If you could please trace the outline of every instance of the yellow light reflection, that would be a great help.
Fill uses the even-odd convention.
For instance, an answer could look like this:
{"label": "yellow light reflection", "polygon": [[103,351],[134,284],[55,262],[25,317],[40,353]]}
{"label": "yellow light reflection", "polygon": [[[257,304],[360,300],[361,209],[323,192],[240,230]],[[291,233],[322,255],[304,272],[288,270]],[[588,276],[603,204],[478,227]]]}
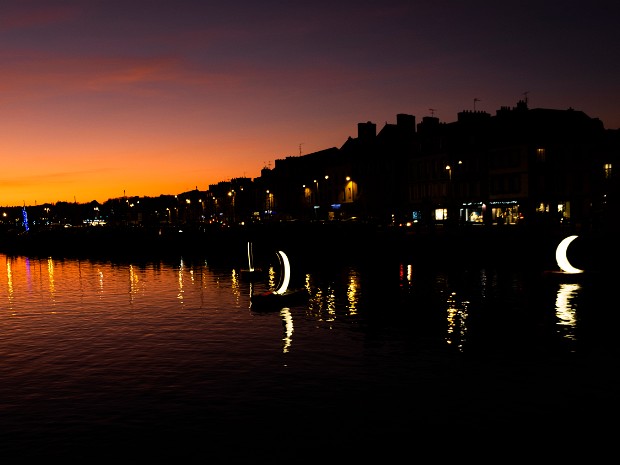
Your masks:
{"label": "yellow light reflection", "polygon": [[273,266],[270,266],[268,270],[268,284],[270,289],[271,289],[275,288],[276,284],[276,274],[275,270]]}
{"label": "yellow light reflection", "polygon": [[237,299],[240,297],[240,283],[239,274],[234,268],[232,271],[231,282],[231,286],[233,293]]}
{"label": "yellow light reflection", "polygon": [[204,292],[207,287],[206,269],[202,265],[200,268],[200,290],[201,308],[203,308],[205,304],[205,296]]}
{"label": "yellow light reflection", "polygon": [[49,257],[47,261],[48,273],[49,288],[50,294],[50,298],[53,303],[55,303],[55,292],[54,269],[54,264],[52,259],[50,258]]}
{"label": "yellow light reflection", "polygon": [[308,314],[313,316],[319,319],[322,311],[323,301],[323,292],[321,288],[316,286],[313,282],[311,274],[306,274],[305,279],[305,287],[311,297],[308,302]]}
{"label": "yellow light reflection", "polygon": [[451,292],[447,300],[448,307],[447,310],[447,324],[448,322],[446,341],[447,345],[455,345],[459,351],[463,351],[464,345],[466,341],[467,329],[468,308],[469,302],[467,301],[459,301],[456,296],[456,292]]}
{"label": "yellow light reflection", "polygon": [[400,287],[404,287],[405,285],[409,287],[412,285],[413,277],[413,266],[410,264],[406,265],[404,264],[400,264],[399,274],[400,282]]}
{"label": "yellow light reflection", "polygon": [[134,298],[138,291],[139,277],[135,270],[133,265],[129,265],[129,292],[130,302],[133,302]]}
{"label": "yellow light reflection", "polygon": [[178,272],[178,290],[177,299],[181,301],[182,302],[183,301],[184,293],[184,284],[183,279],[184,263],[182,259],[181,260]]}
{"label": "yellow light reflection", "polygon": [[328,287],[327,291],[328,291],[325,295],[325,309],[327,316],[323,319],[326,321],[334,321],[336,317],[336,298],[334,289],[332,287]]}
{"label": "yellow light reflection", "polygon": [[12,269],[11,262],[7,256],[6,264],[7,272],[7,286],[9,305],[9,309],[12,309],[13,305],[13,296],[14,292],[13,285],[13,273]]}
{"label": "yellow light reflection", "polygon": [[308,313],[319,321],[323,321],[330,322],[335,321],[338,316],[338,312],[354,315],[358,313],[361,293],[360,288],[361,287],[359,273],[353,269],[348,272],[346,284],[346,288],[341,287],[339,283],[326,283],[318,284],[314,282],[312,274],[306,274],[305,281],[305,287],[310,296],[308,303]]}
{"label": "yellow light reflection", "polygon": [[289,353],[292,342],[292,337],[294,329],[293,326],[293,320],[292,315],[289,308],[283,308],[280,312],[284,329],[283,346],[283,353]]}
{"label": "yellow light reflection", "polygon": [[360,282],[358,274],[354,271],[350,271],[349,275],[349,279],[347,289],[347,293],[348,311],[351,316],[357,314],[357,308],[359,301],[360,291],[359,293]]}
{"label": "yellow light reflection", "polygon": [[310,299],[308,303],[308,310],[309,314],[314,316],[318,319],[320,319],[323,297],[323,292],[319,287]]}
{"label": "yellow light reflection", "polygon": [[561,283],[558,289],[557,294],[555,307],[558,320],[559,332],[567,339],[572,340],[576,340],[575,331],[577,322],[576,317],[576,309],[573,303],[573,299],[577,296],[581,286],[575,283]]}

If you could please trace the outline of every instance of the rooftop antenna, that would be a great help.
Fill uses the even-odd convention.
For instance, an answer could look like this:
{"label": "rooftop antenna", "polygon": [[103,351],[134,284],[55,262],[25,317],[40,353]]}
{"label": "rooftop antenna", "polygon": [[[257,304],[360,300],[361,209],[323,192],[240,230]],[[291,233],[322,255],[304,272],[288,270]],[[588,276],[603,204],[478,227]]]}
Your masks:
{"label": "rooftop antenna", "polygon": [[300,143],[299,146],[299,154],[301,157],[302,153],[302,145],[305,143]]}
{"label": "rooftop antenna", "polygon": [[473,101],[473,109],[475,113],[476,109],[476,102],[478,102],[481,100],[477,98],[474,98]]}
{"label": "rooftop antenna", "polygon": [[429,110],[431,113],[431,117],[435,116],[434,115],[434,113],[436,110],[437,109],[429,108]]}

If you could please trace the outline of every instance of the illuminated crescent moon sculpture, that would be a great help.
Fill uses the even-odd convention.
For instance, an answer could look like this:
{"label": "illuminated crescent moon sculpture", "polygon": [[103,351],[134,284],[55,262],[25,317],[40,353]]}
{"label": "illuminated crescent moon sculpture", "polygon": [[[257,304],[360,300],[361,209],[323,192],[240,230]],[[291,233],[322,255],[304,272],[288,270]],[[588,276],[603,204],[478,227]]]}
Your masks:
{"label": "illuminated crescent moon sculpture", "polygon": [[273,292],[276,294],[284,294],[287,290],[290,280],[290,264],[287,255],[282,251],[278,251],[277,254],[279,258],[282,265],[282,276],[280,282],[280,286]]}
{"label": "illuminated crescent moon sculpture", "polygon": [[255,271],[254,270],[253,260],[252,243],[250,242],[248,242],[248,262],[249,266],[248,270],[251,272]]}
{"label": "illuminated crescent moon sculpture", "polygon": [[574,274],[583,272],[584,271],[573,266],[570,262],[567,257],[567,251],[568,247],[572,241],[576,239],[579,236],[573,235],[567,237],[560,242],[556,249],[556,261],[561,270],[566,273]]}

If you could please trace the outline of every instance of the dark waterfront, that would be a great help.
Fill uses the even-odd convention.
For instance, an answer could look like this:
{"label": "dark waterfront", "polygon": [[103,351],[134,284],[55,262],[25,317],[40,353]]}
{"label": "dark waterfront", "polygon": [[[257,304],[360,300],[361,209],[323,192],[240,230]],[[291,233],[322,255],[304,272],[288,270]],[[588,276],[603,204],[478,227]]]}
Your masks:
{"label": "dark waterfront", "polygon": [[[103,243],[87,258],[76,240],[73,250],[39,244],[32,255],[6,254],[0,258],[6,269],[0,276],[2,307],[0,350],[0,445],[8,464],[55,458],[73,462],[246,463],[256,461],[299,463],[370,459],[388,463],[412,460],[430,452],[451,458],[480,457],[495,451],[511,457],[529,458],[535,453],[558,459],[589,450],[590,460],[613,445],[619,408],[617,304],[614,273],[601,272],[602,259],[592,260],[593,239],[575,245],[575,263],[600,265],[581,275],[555,273],[552,241],[497,243],[484,236],[452,238],[434,236],[421,246],[389,231],[370,231],[347,240],[330,234],[332,241],[302,242],[295,226],[279,236],[238,235],[201,249],[202,241],[184,241],[184,255],[171,246],[157,259],[153,243],[138,241],[119,245],[121,253],[106,258],[114,241]],[[307,304],[265,313],[251,311],[249,294],[271,287],[278,273],[273,251],[288,250],[292,265],[292,285],[306,287],[310,297]],[[248,236],[255,240],[256,263],[266,271],[258,280],[246,281],[239,275]],[[475,244],[481,248],[471,251],[461,247]]]}
{"label": "dark waterfront", "polygon": [[571,261],[590,270],[603,271],[620,258],[620,248],[616,240],[618,229],[593,230],[558,226],[546,228],[512,226],[484,225],[436,225],[432,228],[424,227],[395,227],[362,222],[317,222],[292,221],[226,226],[217,224],[147,227],[139,226],[63,227],[43,228],[26,232],[0,231],[0,253],[42,256],[123,260],[149,260],[167,258],[201,256],[233,262],[245,259],[245,248],[248,241],[261,245],[254,250],[260,260],[270,260],[277,248],[283,248],[300,259],[322,263],[343,259],[362,264],[377,261],[398,261],[406,258],[434,266],[456,262],[468,265],[515,267],[538,271],[556,268],[554,252],[559,241],[569,235],[578,234],[579,238],[571,247],[569,253]]}

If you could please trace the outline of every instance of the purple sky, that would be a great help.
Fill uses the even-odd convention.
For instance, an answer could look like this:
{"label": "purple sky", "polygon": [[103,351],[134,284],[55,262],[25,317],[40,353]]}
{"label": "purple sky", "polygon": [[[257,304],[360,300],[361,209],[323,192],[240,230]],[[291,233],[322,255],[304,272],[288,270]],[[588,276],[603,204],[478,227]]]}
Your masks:
{"label": "purple sky", "polygon": [[27,0],[0,7],[0,152],[4,166],[0,175],[0,206],[77,200],[83,202],[127,195],[175,194],[239,176],[257,177],[262,167],[287,156],[311,152],[342,144],[350,136],[356,136],[357,122],[393,123],[398,113],[414,114],[418,121],[432,112],[444,122],[455,121],[458,111],[476,109],[493,113],[502,106],[514,106],[527,93],[530,108],[572,108],[601,119],[607,128],[620,129],[620,2],[408,1],[219,2],[203,1],[61,1]]}

